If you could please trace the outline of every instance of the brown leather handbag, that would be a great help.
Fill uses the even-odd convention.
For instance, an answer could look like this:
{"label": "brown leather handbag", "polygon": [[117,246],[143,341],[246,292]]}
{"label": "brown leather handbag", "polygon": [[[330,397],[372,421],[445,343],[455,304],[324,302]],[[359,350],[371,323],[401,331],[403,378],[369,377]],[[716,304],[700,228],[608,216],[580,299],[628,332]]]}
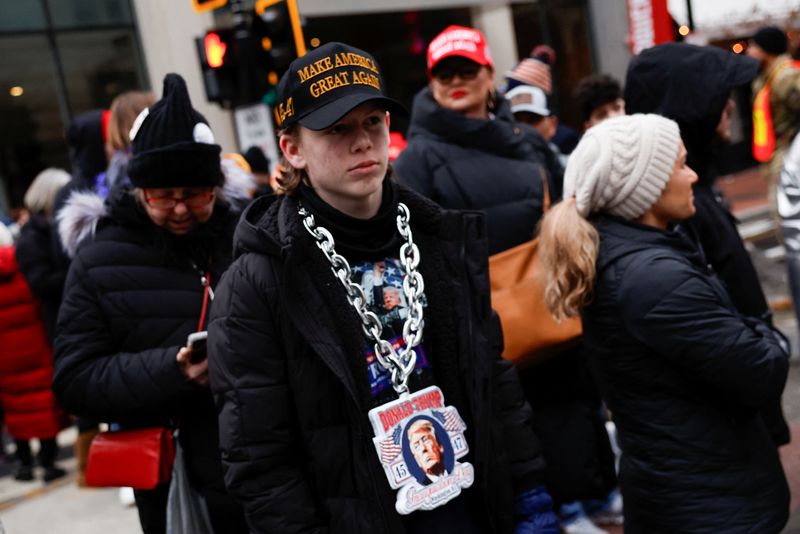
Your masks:
{"label": "brown leather handbag", "polygon": [[[505,341],[503,357],[516,365],[523,366],[539,363],[555,355],[576,343],[580,338],[582,331],[580,318],[571,318],[557,322],[545,305],[544,294],[546,279],[537,255],[538,238],[491,256],[489,260],[490,283],[492,306],[500,317]],[[546,177],[540,169],[543,185],[543,213],[550,208],[549,188]]]}

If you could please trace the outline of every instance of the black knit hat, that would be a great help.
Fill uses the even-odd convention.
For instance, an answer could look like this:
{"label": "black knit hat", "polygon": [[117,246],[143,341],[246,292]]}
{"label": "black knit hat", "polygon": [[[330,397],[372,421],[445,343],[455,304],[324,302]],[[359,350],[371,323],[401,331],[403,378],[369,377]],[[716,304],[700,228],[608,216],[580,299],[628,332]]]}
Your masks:
{"label": "black knit hat", "polygon": [[270,173],[270,162],[264,153],[262,149],[257,146],[251,146],[244,154],[245,159],[251,167],[251,171],[255,173]]}
{"label": "black knit hat", "polygon": [[786,33],[778,27],[772,26],[768,26],[758,30],[752,39],[759,47],[769,54],[778,55],[786,53],[788,48],[788,41]]}
{"label": "black knit hat", "polygon": [[150,108],[143,110],[134,123],[130,133],[133,156],[128,167],[128,174],[134,186],[144,188],[220,186],[224,180],[220,159],[221,146],[214,144],[214,137],[205,118],[192,107],[184,79],[179,74],[169,73],[164,78],[162,99]]}

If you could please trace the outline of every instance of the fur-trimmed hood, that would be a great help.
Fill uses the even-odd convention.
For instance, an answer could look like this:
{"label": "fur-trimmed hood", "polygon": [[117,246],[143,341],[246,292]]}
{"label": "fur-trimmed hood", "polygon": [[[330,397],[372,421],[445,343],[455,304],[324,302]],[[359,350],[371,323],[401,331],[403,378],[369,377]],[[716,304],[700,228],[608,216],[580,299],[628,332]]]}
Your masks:
{"label": "fur-trimmed hood", "polygon": [[60,240],[64,250],[70,258],[74,258],[78,246],[87,236],[94,235],[98,222],[104,217],[108,215],[107,207],[102,197],[92,191],[74,191],[68,198],[63,208],[57,213],[56,220]]}
{"label": "fur-trimmed hood", "polygon": [[[69,258],[74,258],[78,247],[87,237],[94,236],[100,222],[105,217],[112,216],[113,206],[118,201],[120,196],[129,194],[130,189],[125,186],[113,189],[107,201],[93,191],[73,191],[56,217],[59,237],[63,248]],[[248,195],[250,191],[241,180],[226,180],[218,200],[230,205],[231,209],[237,214],[243,210],[251,200]]]}

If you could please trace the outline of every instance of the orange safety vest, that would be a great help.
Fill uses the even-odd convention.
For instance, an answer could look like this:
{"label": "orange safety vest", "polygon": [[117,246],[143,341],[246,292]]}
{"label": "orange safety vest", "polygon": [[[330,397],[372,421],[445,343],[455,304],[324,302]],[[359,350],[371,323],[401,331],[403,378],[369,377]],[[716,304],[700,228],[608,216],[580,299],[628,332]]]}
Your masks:
{"label": "orange safety vest", "polygon": [[761,163],[766,163],[772,159],[775,149],[776,143],[770,102],[772,82],[780,71],[789,66],[800,69],[800,60],[785,64],[783,68],[775,70],[756,96],[753,105],[753,135],[752,150],[754,158]]}

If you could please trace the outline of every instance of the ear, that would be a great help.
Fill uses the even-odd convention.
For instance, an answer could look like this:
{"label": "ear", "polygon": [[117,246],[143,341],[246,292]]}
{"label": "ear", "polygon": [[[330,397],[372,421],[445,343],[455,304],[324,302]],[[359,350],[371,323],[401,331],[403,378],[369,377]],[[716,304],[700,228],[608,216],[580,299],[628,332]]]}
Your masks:
{"label": "ear", "polygon": [[386,111],[385,116],[385,120],[387,128],[388,130],[390,126],[390,112],[388,111]]}
{"label": "ear", "polygon": [[307,165],[305,158],[303,157],[298,135],[289,135],[283,134],[279,140],[279,145],[282,153],[291,166],[298,169],[304,169]]}

